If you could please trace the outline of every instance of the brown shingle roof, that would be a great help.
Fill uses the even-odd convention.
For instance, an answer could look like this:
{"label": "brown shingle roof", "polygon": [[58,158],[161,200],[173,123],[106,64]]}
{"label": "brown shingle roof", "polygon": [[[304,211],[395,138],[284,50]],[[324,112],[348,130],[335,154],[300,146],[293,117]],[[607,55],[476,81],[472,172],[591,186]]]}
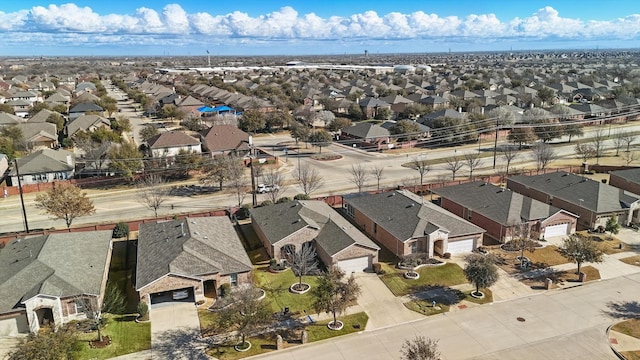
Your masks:
{"label": "brown shingle roof", "polygon": [[199,140],[183,132],[179,131],[171,131],[169,132],[161,133],[149,139],[147,142],[150,148],[154,149],[161,148],[174,147],[190,145],[196,145],[200,144]]}
{"label": "brown shingle roof", "polygon": [[249,135],[235,126],[231,125],[217,125],[201,132],[201,134],[205,148],[210,152],[214,152],[237,149],[248,149]]}

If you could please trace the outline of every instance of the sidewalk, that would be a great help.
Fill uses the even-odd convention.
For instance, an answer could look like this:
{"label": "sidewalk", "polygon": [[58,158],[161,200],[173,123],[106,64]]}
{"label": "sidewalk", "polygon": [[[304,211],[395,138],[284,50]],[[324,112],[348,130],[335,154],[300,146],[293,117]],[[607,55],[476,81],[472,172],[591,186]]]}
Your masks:
{"label": "sidewalk", "polygon": [[618,353],[630,351],[640,351],[640,339],[631,336],[612,330],[608,330],[608,337],[611,348]]}

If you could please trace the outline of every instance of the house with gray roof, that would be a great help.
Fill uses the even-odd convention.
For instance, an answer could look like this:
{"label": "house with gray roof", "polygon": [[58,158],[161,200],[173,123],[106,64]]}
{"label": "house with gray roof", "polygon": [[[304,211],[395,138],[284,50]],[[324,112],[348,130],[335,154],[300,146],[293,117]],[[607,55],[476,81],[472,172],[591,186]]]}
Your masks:
{"label": "house with gray roof", "polygon": [[611,171],[610,174],[609,185],[622,189],[637,195],[640,197],[640,168],[631,168],[629,169]]}
{"label": "house with gray roof", "polygon": [[486,230],[485,236],[488,236],[499,242],[507,242],[515,236],[521,235],[524,224],[528,230],[528,234],[536,234],[539,239],[568,235],[575,232],[578,216],[569,212],[509,190],[480,181],[434,189],[432,192],[440,196],[440,206],[445,209],[461,217]]}
{"label": "house with gray roof", "polygon": [[507,181],[507,188],[540,201],[565,210],[580,216],[578,223],[578,230],[587,229],[596,229],[604,226],[609,218],[615,216],[620,224],[627,225],[632,222],[638,222],[640,218],[640,197],[628,191],[575,174],[560,171],[552,173],[533,176],[527,176],[523,175],[510,177]]}
{"label": "house with gray roof", "polygon": [[76,118],[82,115],[89,113],[103,114],[104,110],[103,108],[96,104],[91,102],[81,102],[69,110],[69,120],[71,121]]}
{"label": "house with gray roof", "polygon": [[467,253],[482,245],[483,234],[485,230],[464,219],[457,216],[411,192],[403,190],[375,194],[363,193],[350,194],[343,196],[343,211],[349,217],[369,236],[398,256],[402,256],[419,253],[427,253],[430,257],[437,255]]}
{"label": "house with gray roof", "polygon": [[110,129],[110,120],[102,116],[94,114],[84,114],[86,115],[81,115],[75,118],[65,125],[65,133],[68,137],[72,137],[80,131],[91,132],[95,131],[101,128]]}
{"label": "house with gray roof", "polygon": [[388,129],[376,124],[365,122],[360,122],[348,128],[341,130],[341,134],[339,136],[339,140],[357,140],[353,143],[358,147],[373,148],[377,150],[382,148],[386,148],[386,144],[390,143],[390,133]]}
{"label": "house with gray roof", "polygon": [[112,230],[101,231],[61,233],[14,239],[0,250],[0,315],[0,336],[12,336],[21,333],[36,332],[43,326],[58,327],[70,321],[86,318],[84,307],[88,300],[101,307],[105,291],[112,250]]}
{"label": "house with gray roof", "polygon": [[58,143],[57,129],[55,124],[47,122],[35,122],[37,123],[27,122],[16,125],[21,131],[25,141],[31,149],[52,148],[56,147]]}
{"label": "house with gray roof", "polygon": [[279,261],[290,259],[291,255],[298,251],[304,246],[314,246],[320,259],[327,267],[336,266],[346,273],[361,272],[371,268],[372,264],[378,261],[378,252],[381,248],[363,234],[348,221],[323,201],[305,201],[296,201],[255,208],[251,210],[252,227],[262,242],[269,256]]}
{"label": "house with gray roof", "polygon": [[166,294],[178,290],[188,290],[190,296],[187,301],[199,301],[214,297],[222,284],[239,285],[249,283],[252,264],[229,218],[225,217],[200,217],[152,223],[140,224],[139,233],[135,285],[141,300],[151,305],[162,300]]}
{"label": "house with gray roof", "polygon": [[65,150],[41,149],[17,160],[18,170],[14,167],[9,174],[12,186],[18,185],[18,178],[17,173],[19,171],[22,184],[32,184],[42,182],[49,182],[59,180],[65,180],[73,178],[75,171],[75,154]]}

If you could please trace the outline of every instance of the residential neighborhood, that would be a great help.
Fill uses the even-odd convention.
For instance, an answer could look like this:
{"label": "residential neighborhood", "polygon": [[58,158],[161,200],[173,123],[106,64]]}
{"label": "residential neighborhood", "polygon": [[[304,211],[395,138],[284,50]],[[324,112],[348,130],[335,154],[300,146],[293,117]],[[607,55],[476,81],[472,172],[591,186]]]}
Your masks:
{"label": "residential neighborhood", "polygon": [[[57,63],[54,59],[23,59],[24,67],[12,68],[8,59],[0,59],[0,330],[0,360],[33,339],[67,336],[78,343],[78,358],[167,359],[200,355],[204,358],[304,358],[324,344],[379,343],[384,336],[409,336],[429,328],[442,330],[441,350],[447,359],[490,358],[495,351],[510,351],[514,344],[483,338],[494,332],[514,341],[518,326],[540,339],[527,338],[528,347],[542,339],[549,341],[572,333],[587,336],[598,346],[597,358],[613,358],[622,351],[640,352],[640,341],[625,332],[626,316],[601,315],[633,304],[640,268],[640,99],[637,51],[585,52],[543,51],[515,53],[413,55],[288,59],[218,58],[214,66],[194,57],[163,59],[133,58],[124,63],[96,57],[89,68],[72,59],[55,71],[39,72],[40,66]],[[572,320],[570,324],[541,310],[550,303]],[[480,329],[468,324],[503,319]],[[454,340],[473,344],[466,348],[454,345]],[[594,304],[580,306],[585,297]]]}

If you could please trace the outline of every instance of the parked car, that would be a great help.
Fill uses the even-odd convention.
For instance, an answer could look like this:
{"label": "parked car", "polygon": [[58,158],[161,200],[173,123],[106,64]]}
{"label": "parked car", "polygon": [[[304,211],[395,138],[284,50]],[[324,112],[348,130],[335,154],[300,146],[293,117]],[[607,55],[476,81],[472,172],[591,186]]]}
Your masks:
{"label": "parked car", "polygon": [[176,290],[178,291],[173,291],[172,296],[173,300],[181,300],[185,299],[189,297],[189,293],[188,290]]}
{"label": "parked car", "polygon": [[279,186],[277,185],[262,184],[258,184],[257,191],[257,192],[261,194],[266,193],[272,192],[276,190],[279,190]]}

